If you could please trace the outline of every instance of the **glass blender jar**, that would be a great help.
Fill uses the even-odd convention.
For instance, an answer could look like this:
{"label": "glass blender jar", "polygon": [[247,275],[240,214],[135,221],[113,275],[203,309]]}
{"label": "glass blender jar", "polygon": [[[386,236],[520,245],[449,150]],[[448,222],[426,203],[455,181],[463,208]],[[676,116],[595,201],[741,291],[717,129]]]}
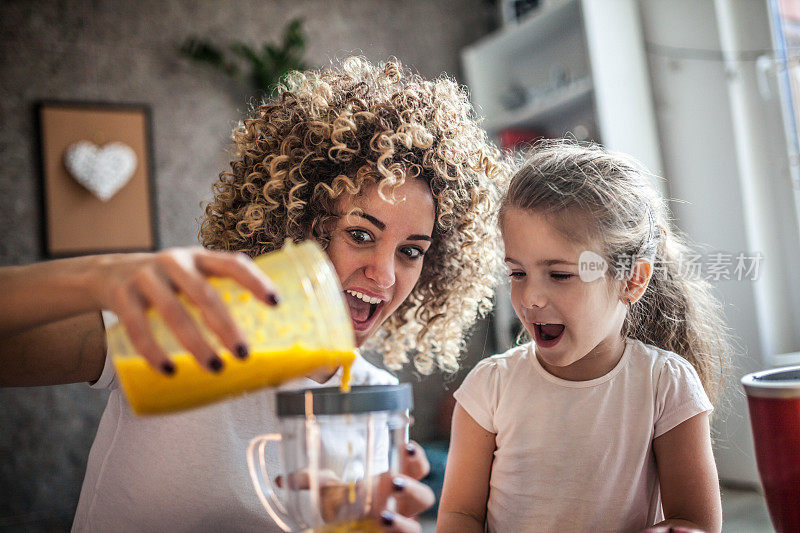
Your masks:
{"label": "glass blender jar", "polygon": [[[285,531],[304,531],[324,532],[345,531],[368,532],[381,530],[373,519],[383,508],[378,509],[375,501],[379,475],[385,472],[397,474],[399,454],[407,442],[409,412],[413,405],[412,390],[409,384],[394,385],[355,386],[345,394],[336,387],[278,392],[276,400],[281,433],[260,435],[251,441],[247,450],[248,469],[259,499],[273,520]],[[280,472],[269,472],[265,453],[268,446],[279,446]]]}

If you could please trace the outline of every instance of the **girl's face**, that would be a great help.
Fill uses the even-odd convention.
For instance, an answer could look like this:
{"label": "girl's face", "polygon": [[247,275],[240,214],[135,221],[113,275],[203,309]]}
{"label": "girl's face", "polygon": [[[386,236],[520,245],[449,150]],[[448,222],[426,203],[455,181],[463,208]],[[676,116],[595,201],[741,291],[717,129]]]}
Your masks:
{"label": "girl's face", "polygon": [[[626,312],[622,299],[622,282],[616,282],[605,276],[591,282],[583,282],[579,276],[578,263],[580,253],[592,247],[574,242],[564,237],[544,215],[511,207],[503,216],[502,231],[509,277],[512,304],[523,325],[534,340],[536,356],[544,368],[557,377],[576,381],[593,379],[602,376],[615,366],[622,354],[624,343],[620,333]],[[583,224],[579,217],[571,217],[567,212],[562,220]]]}
{"label": "girl's face", "polygon": [[[434,201],[428,185],[420,179],[410,179],[395,190],[396,204],[388,203],[379,196],[377,185],[368,185],[360,196],[342,197],[337,207],[340,215],[332,234],[327,252],[337,272],[349,309],[357,343],[360,347],[399,306],[409,295],[420,276],[424,255],[430,246],[435,217]],[[359,212],[347,215],[352,208],[359,208]]]}

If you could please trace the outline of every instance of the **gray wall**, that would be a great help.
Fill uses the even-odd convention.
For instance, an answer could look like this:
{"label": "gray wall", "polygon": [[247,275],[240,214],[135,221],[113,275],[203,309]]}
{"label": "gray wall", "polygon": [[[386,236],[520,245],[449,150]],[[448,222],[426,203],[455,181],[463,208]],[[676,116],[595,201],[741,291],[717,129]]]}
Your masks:
{"label": "gray wall", "polygon": [[[329,59],[358,52],[376,61],[395,55],[427,77],[444,72],[459,77],[459,49],[490,31],[496,9],[486,0],[396,1],[367,0],[261,1],[56,1],[2,0],[0,8],[0,265],[23,264],[40,259],[41,217],[33,106],[38,99],[51,99],[145,103],[151,105],[159,235],[162,246],[195,244],[200,204],[211,197],[210,184],[225,165],[230,128],[246,108],[246,90],[215,72],[189,63],[176,54],[176,45],[192,33],[223,43],[236,39],[256,45],[279,37],[286,23],[296,16],[304,17],[308,40],[307,62],[316,67],[326,64]],[[66,528],[70,524],[90,446],[106,395],[78,384],[51,388],[0,389],[0,529]],[[436,405],[445,392],[440,378],[422,378],[416,388],[425,391],[425,401],[418,401],[416,437],[435,437]],[[477,333],[473,359],[481,352],[487,336],[485,328]]]}

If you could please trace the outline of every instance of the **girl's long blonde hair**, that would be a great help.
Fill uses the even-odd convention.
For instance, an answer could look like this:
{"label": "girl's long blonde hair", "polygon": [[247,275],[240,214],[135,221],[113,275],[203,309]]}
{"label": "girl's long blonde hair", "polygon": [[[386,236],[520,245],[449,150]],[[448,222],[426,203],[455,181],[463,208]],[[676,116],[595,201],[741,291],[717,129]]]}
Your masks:
{"label": "girl's long blonde hair", "polygon": [[[712,402],[718,397],[731,348],[719,301],[712,294],[710,284],[698,275],[687,275],[681,270],[690,252],[689,241],[669,224],[667,205],[650,182],[648,172],[630,157],[608,151],[599,145],[560,139],[540,141],[532,147],[530,154],[513,178],[502,201],[500,214],[512,207],[550,215],[567,215],[572,221],[584,217],[588,223],[589,235],[578,236],[564,229],[570,239],[590,237],[598,245],[609,267],[607,276],[625,279],[630,278],[632,266],[637,259],[646,259],[654,266],[649,285],[641,299],[630,306],[622,331],[623,335],[679,354],[693,364]],[[565,217],[556,217],[563,222]]]}

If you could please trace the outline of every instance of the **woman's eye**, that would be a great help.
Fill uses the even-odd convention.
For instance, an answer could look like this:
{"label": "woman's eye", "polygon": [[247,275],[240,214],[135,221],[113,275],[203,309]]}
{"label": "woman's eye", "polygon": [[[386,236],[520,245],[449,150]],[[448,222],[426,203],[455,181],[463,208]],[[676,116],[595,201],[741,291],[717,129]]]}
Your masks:
{"label": "woman's eye", "polygon": [[353,241],[357,243],[361,243],[368,242],[372,240],[370,233],[364,230],[357,229],[347,230],[347,231]]}
{"label": "woman's eye", "polygon": [[565,273],[553,272],[552,274],[551,272],[551,277],[556,280],[567,280],[573,277],[573,274],[569,273]]}
{"label": "woman's eye", "polygon": [[414,260],[418,259],[424,255],[424,252],[420,248],[414,247],[402,247],[401,252],[408,258]]}
{"label": "woman's eye", "polygon": [[524,272],[513,271],[515,272],[511,272],[508,274],[509,278],[513,279],[517,279],[517,280],[522,278],[526,275],[525,274]]}

